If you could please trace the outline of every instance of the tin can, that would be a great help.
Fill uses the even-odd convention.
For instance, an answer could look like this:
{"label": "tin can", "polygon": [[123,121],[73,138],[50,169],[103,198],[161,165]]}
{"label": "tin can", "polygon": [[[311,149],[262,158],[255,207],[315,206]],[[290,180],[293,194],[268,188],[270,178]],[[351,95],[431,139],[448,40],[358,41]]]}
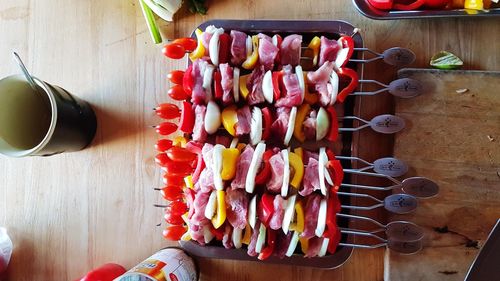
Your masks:
{"label": "tin can", "polygon": [[114,281],[198,281],[198,274],[196,266],[193,259],[189,256],[181,249],[173,247],[171,248],[166,248],[159,251],[136,266],[123,275],[115,279]]}

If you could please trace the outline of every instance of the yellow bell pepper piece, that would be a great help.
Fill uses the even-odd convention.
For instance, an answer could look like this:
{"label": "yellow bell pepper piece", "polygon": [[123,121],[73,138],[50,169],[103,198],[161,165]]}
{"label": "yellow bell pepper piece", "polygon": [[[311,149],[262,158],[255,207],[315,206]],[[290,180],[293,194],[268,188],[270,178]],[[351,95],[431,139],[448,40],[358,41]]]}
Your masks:
{"label": "yellow bell pepper piece", "polygon": [[313,65],[316,66],[318,62],[318,56],[319,54],[321,41],[319,37],[317,36],[315,36],[311,41],[307,47],[313,51]]}
{"label": "yellow bell pepper piece", "polygon": [[304,230],[304,213],[303,208],[301,202],[296,202],[295,207],[295,218],[293,223],[291,224],[290,225],[289,229],[292,230],[302,233]]}
{"label": "yellow bell pepper piece", "polygon": [[319,97],[317,93],[311,93],[307,84],[308,80],[307,76],[307,72],[304,72],[303,75],[304,75],[305,87],[304,102],[311,105],[315,104],[319,101]]}
{"label": "yellow bell pepper piece", "polygon": [[290,181],[290,184],[294,187],[298,189],[300,187],[304,174],[304,165],[301,157],[294,153],[290,152],[289,155],[289,159],[290,167],[292,167],[294,171],[293,177]]}
{"label": "yellow bell pepper piece", "polygon": [[193,179],[192,181],[192,177],[193,176],[189,175],[185,177],[184,178],[184,182],[186,187],[193,189],[194,188]]}
{"label": "yellow bell pepper piece", "polygon": [[227,148],[222,151],[222,160],[223,158],[222,169],[221,174],[222,180],[229,180],[233,179],[236,173],[236,166],[238,158],[240,154],[240,151],[236,148]]}
{"label": "yellow bell pepper piece", "polygon": [[244,231],[244,235],[241,241],[243,245],[244,244],[249,245],[251,238],[252,233],[252,229],[249,224],[247,224]]}
{"label": "yellow bell pepper piece", "polygon": [[250,75],[241,75],[239,79],[239,88],[241,96],[246,99],[249,94],[249,91],[247,87],[247,80],[249,76]]}
{"label": "yellow bell pepper piece", "polygon": [[214,228],[218,229],[225,222],[226,216],[225,192],[222,190],[217,190],[217,211],[216,215],[212,218],[212,223],[214,227]]}
{"label": "yellow bell pepper piece", "polygon": [[303,123],[306,117],[309,113],[311,109],[309,105],[310,104],[304,103],[299,108],[297,112],[296,119],[295,118],[294,130],[293,134],[298,141],[303,142],[305,141],[305,135],[303,131]]}
{"label": "yellow bell pepper piece", "polygon": [[258,36],[257,35],[253,35],[255,36],[252,36],[252,40],[253,50],[252,54],[248,57],[246,59],[243,63],[242,66],[244,69],[250,70],[254,68],[259,58],[258,54],[259,40]]}
{"label": "yellow bell pepper piece", "polygon": [[224,108],[221,114],[222,123],[227,132],[231,135],[234,136],[236,135],[235,129],[235,125],[238,121],[237,114],[237,109],[235,105],[231,105],[231,106]]}
{"label": "yellow bell pepper piece", "polygon": [[197,46],[195,50],[189,55],[189,58],[193,61],[197,59],[202,58],[205,54],[205,48],[203,45],[202,39],[203,37],[203,33],[200,29],[196,29],[195,32],[197,39]]}
{"label": "yellow bell pepper piece", "polygon": [[464,4],[464,8],[467,9],[478,10],[482,10],[484,9],[483,0],[465,0]]}
{"label": "yellow bell pepper piece", "polygon": [[178,136],[174,138],[172,142],[172,145],[178,147],[185,147],[187,143],[187,139],[185,137],[181,136]]}
{"label": "yellow bell pepper piece", "polygon": [[306,238],[300,237],[302,238],[299,238],[300,243],[301,245],[301,249],[304,254],[307,252],[308,248],[308,239]]}
{"label": "yellow bell pepper piece", "polygon": [[303,149],[302,147],[298,147],[294,149],[294,153],[297,155],[302,159],[303,159]]}
{"label": "yellow bell pepper piece", "polygon": [[238,143],[236,147],[240,152],[241,153],[244,149],[246,146],[244,143]]}

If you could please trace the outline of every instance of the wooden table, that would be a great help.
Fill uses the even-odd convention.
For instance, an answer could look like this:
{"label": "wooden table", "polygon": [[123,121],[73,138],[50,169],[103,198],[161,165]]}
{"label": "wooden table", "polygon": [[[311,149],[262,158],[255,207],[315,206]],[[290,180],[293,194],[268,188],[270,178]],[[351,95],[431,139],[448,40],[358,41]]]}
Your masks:
{"label": "wooden table", "polygon": [[[167,100],[166,92],[169,86],[165,76],[170,70],[182,67],[185,62],[167,60],[161,55],[160,46],[153,46],[137,1],[132,0],[87,1],[68,0],[0,0],[0,77],[18,72],[10,56],[11,50],[18,50],[33,74],[62,87],[92,103],[98,116],[99,128],[92,146],[80,152],[41,158],[12,159],[0,156],[0,225],[8,228],[15,245],[14,255],[8,273],[9,280],[73,280],[89,270],[106,262],[117,262],[129,268],[159,249],[169,245],[161,236],[161,229],[155,226],[161,221],[161,210],[153,207],[152,203],[160,201],[158,195],[152,188],[160,185],[160,172],[153,162],[155,134],[148,126],[159,122],[150,109],[159,102]],[[466,68],[496,70],[500,69],[500,25],[497,19],[439,19],[429,20],[373,21],[361,16],[347,0],[288,1],[282,0],[223,1],[212,1],[208,16],[194,16],[183,10],[177,14],[175,24],[162,23],[162,32],[171,38],[188,35],[193,28],[203,21],[214,18],[269,19],[340,19],[349,21],[361,29],[366,46],[379,51],[396,45],[413,49],[418,57],[413,67],[426,67],[432,54],[444,49],[454,52],[465,60]],[[201,280],[268,280],[272,275],[273,280],[384,280],[384,249],[374,250],[356,250],[348,262],[338,270],[324,271],[307,268],[269,265],[259,263],[213,260],[200,260]],[[366,99],[362,106],[363,117],[391,111],[392,99],[386,95]],[[365,67],[366,76],[388,82],[396,76],[395,69],[378,62]],[[359,147],[371,152],[364,155],[372,160],[390,152],[390,148],[372,150],[374,143],[362,141]],[[391,144],[391,138],[379,140],[376,145]]]}

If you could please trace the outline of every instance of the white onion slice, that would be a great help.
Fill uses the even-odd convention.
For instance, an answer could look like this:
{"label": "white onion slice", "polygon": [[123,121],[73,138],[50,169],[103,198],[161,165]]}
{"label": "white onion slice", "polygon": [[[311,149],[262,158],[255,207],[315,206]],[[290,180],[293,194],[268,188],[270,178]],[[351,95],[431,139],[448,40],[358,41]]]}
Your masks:
{"label": "white onion slice", "polygon": [[335,72],[337,71],[332,71],[330,75],[330,84],[332,88],[332,90],[330,98],[330,105],[333,105],[336,101],[339,89],[339,78],[337,73]]}
{"label": "white onion slice", "polygon": [[224,30],[220,28],[216,30],[215,30],[209,42],[209,55],[212,62],[212,64],[217,66],[219,63],[219,50],[220,44],[219,40],[220,36],[224,31]]}
{"label": "white onion slice", "polygon": [[333,181],[327,168],[326,166],[325,169],[325,174],[324,172],[325,178],[326,180],[329,185],[332,186],[334,185]]}
{"label": "white onion slice", "polygon": [[299,65],[298,64],[295,68],[295,72],[297,76],[299,84],[299,86],[301,90],[301,98],[302,102],[304,101],[305,93],[305,84],[303,71],[301,66]]}
{"label": "white onion slice", "polygon": [[251,144],[254,145],[258,144],[261,141],[262,137],[262,132],[263,126],[262,121],[263,123],[261,109],[257,107],[253,107],[251,120],[250,137]]}
{"label": "white onion slice", "polygon": [[288,194],[289,185],[290,179],[290,172],[289,153],[287,149],[283,149],[281,152],[284,162],[283,182],[282,184],[281,191],[281,195],[282,197],[286,197]]}
{"label": "white onion slice", "polygon": [[277,47],[278,47],[278,36],[276,33],[272,38],[272,44]]}
{"label": "white onion slice", "polygon": [[240,69],[236,67],[234,67],[233,72],[233,95],[235,103],[237,103],[239,100],[239,83],[240,73]]}
{"label": "white onion slice", "polygon": [[205,69],[203,72],[203,82],[202,86],[205,91],[206,97],[207,95],[207,100],[212,100],[212,86],[213,76],[215,68],[213,65],[207,64],[205,62]]}
{"label": "white onion slice", "polygon": [[330,120],[326,111],[323,107],[320,107],[316,119],[316,140],[318,141],[323,139],[327,134],[330,127]]}
{"label": "white onion slice", "polygon": [[265,242],[266,236],[266,227],[261,222],[259,232],[255,248],[255,252],[258,253],[260,253],[261,252]]}
{"label": "white onion slice", "polygon": [[342,48],[338,51],[337,56],[335,62],[335,63],[338,68],[342,67],[342,66],[344,63],[348,58],[349,48]]}
{"label": "white onion slice", "polygon": [[317,225],[315,231],[315,235],[320,238],[323,234],[325,229],[327,212],[327,200],[324,198],[322,199],[321,200],[318,214],[318,218]]}
{"label": "white onion slice", "polygon": [[296,200],[296,195],[292,195],[288,200],[287,199],[286,206],[283,218],[282,227],[283,232],[286,234],[288,233],[289,227],[293,219],[294,213],[295,204]]}
{"label": "white onion slice", "polygon": [[248,171],[245,183],[245,189],[247,193],[253,193],[255,188],[255,178],[262,161],[262,158],[265,151],[266,147],[265,143],[261,142],[256,146]]}
{"label": "white onion slice", "polygon": [[299,240],[299,233],[296,231],[293,232],[292,238],[285,255],[288,257],[291,257],[295,251],[296,248]]}
{"label": "white onion slice", "polygon": [[290,114],[287,131],[286,132],[284,140],[284,143],[287,147],[289,143],[293,134],[296,116],[297,112],[297,108],[296,107],[292,107]]}
{"label": "white onion slice", "polygon": [[208,134],[214,134],[218,129],[221,125],[221,113],[218,105],[213,101],[209,101],[207,105],[205,117],[204,121],[204,125],[205,129]]}
{"label": "white onion slice", "polygon": [[249,204],[248,209],[248,219],[247,217],[248,222],[252,229],[256,228],[255,227],[256,221],[256,205],[257,195],[254,195]]}
{"label": "white onion slice", "polygon": [[211,231],[209,226],[207,225],[206,224],[203,228],[204,241],[206,244],[210,243],[210,242],[214,237],[214,236]]}
{"label": "white onion slice", "polygon": [[215,213],[217,206],[216,193],[218,192],[215,190],[213,190],[210,195],[204,213],[205,217],[210,220],[211,219],[212,219],[215,214]]}
{"label": "white onion slice", "polygon": [[225,148],[224,146],[220,144],[216,144],[213,149],[212,152],[212,163],[213,161],[212,168],[214,184],[216,190],[223,190],[224,188],[223,181],[221,175],[223,158],[222,153]]}
{"label": "white onion slice", "polygon": [[232,140],[229,148],[236,148],[239,142],[239,139],[237,138],[233,138]]}
{"label": "white onion slice", "polygon": [[325,168],[328,157],[327,158],[325,147],[321,147],[319,150],[318,168],[320,188],[322,195],[326,196],[327,192],[326,186],[325,183]]}
{"label": "white onion slice", "polygon": [[264,96],[264,97],[268,103],[272,103],[273,101],[273,90],[272,73],[269,69],[265,74],[262,81],[262,88]]}
{"label": "white onion slice", "polygon": [[235,248],[238,249],[242,247],[242,241],[241,243],[242,237],[242,229],[237,228],[233,228],[232,233],[232,241],[233,243]]}
{"label": "white onion slice", "polygon": [[323,238],[322,244],[320,249],[318,253],[318,257],[322,257],[325,256],[327,251],[329,242],[329,238]]}
{"label": "white onion slice", "polygon": [[246,41],[246,51],[247,57],[251,56],[253,49],[253,44],[252,39],[250,35],[248,35]]}

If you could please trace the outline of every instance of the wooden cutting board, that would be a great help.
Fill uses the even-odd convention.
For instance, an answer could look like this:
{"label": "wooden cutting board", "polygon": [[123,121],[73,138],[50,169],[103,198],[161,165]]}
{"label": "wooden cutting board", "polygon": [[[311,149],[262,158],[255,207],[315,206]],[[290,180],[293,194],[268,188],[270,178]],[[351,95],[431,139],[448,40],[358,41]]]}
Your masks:
{"label": "wooden cutting board", "polygon": [[426,233],[423,250],[416,255],[404,256],[387,252],[386,260],[385,279],[393,281],[432,280],[464,280],[468,270],[479,250],[496,221],[500,216],[500,72],[466,71],[447,71],[424,69],[403,69],[398,72],[399,78],[408,77],[423,82],[424,91],[422,95],[409,99],[396,99],[395,113],[406,120],[407,127],[395,137],[394,156],[407,162],[410,168],[407,176],[425,176],[437,182],[440,187],[440,195],[431,199],[419,200],[419,207],[413,215],[395,216],[391,219],[409,219],[425,228]]}

